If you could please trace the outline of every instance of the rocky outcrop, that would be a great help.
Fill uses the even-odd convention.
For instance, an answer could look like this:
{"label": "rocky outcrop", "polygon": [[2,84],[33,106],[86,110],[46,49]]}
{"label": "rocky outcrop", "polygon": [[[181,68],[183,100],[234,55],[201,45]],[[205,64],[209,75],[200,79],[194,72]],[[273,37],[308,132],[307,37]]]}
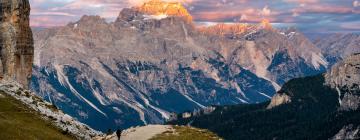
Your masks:
{"label": "rocky outcrop", "polygon": [[334,140],[353,140],[360,139],[360,126],[348,125],[349,126],[345,126],[332,138],[330,139]]}
{"label": "rocky outcrop", "polygon": [[276,94],[272,97],[270,104],[267,107],[267,109],[271,109],[280,105],[286,104],[291,102],[291,97],[286,94],[278,94],[280,93]]}
{"label": "rocky outcrop", "polygon": [[178,2],[165,2],[161,0],[151,0],[147,2],[146,1],[143,5],[134,8],[138,10],[138,11],[144,14],[160,16],[175,16],[183,18],[183,19],[189,23],[192,22],[192,17],[185,7],[180,3]]}
{"label": "rocky outcrop", "polygon": [[20,83],[25,86],[27,86],[32,73],[32,66],[34,49],[33,46],[33,41],[32,32],[29,23],[30,6],[28,0],[9,0],[5,1],[0,1],[0,34],[1,56],[1,77],[7,80],[14,80]]}
{"label": "rocky outcrop", "polygon": [[349,57],[343,61],[337,64],[325,75],[326,79],[326,84],[332,86],[330,87],[335,88],[338,90],[339,94],[339,101],[341,105],[341,110],[356,110],[360,109],[360,58],[360,54],[356,54]]}

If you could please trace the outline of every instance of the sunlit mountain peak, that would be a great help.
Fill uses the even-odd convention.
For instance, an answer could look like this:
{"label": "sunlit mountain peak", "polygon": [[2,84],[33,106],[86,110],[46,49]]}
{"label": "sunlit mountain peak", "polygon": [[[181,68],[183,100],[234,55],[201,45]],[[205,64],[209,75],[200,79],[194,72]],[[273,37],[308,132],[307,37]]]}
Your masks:
{"label": "sunlit mountain peak", "polygon": [[269,20],[267,19],[263,19],[261,22],[262,27],[265,29],[272,29],[272,26]]}
{"label": "sunlit mountain peak", "polygon": [[188,22],[192,22],[193,18],[192,17],[188,11],[181,3],[177,2],[166,2],[159,0],[151,0],[147,2],[146,2],[142,5],[136,8],[141,12],[151,15],[162,15],[175,16],[182,17]]}

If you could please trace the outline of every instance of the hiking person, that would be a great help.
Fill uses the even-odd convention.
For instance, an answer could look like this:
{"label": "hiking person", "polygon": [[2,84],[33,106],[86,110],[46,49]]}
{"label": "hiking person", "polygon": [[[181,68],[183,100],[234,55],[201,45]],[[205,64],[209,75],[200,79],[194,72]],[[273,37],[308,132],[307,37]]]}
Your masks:
{"label": "hiking person", "polygon": [[117,129],[116,134],[118,138],[118,140],[120,140],[121,135],[122,131],[121,129]]}

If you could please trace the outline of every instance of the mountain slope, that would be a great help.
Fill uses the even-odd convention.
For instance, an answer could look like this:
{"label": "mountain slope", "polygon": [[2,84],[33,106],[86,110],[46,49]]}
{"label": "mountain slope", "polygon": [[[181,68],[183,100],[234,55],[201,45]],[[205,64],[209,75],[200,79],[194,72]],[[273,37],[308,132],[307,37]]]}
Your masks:
{"label": "mountain slope", "polygon": [[220,136],[226,139],[358,139],[360,135],[358,131],[360,113],[358,109],[359,103],[358,101],[360,90],[358,89],[360,72],[359,63],[360,62],[359,55],[354,55],[333,67],[333,70],[324,75],[320,75],[312,77],[302,78],[292,80],[285,84],[279,92],[274,97],[271,102],[253,105],[245,105],[218,107],[214,112],[208,115],[203,115],[186,118],[180,117],[178,121],[168,122],[171,124],[190,124],[193,126],[210,130],[216,133]]}
{"label": "mountain slope", "polygon": [[[24,129],[33,129],[28,133],[34,133],[34,135],[29,134],[29,136],[41,134],[33,130],[42,129],[47,133],[46,129],[52,128],[54,130],[47,130],[50,131],[57,130],[62,133],[73,136],[74,138],[81,139],[90,139],[98,136],[102,136],[102,133],[98,132],[83,124],[79,122],[70,116],[64,113],[55,106],[45,101],[38,96],[31,92],[22,88],[23,87],[16,82],[10,81],[1,81],[0,86],[1,95],[11,102],[4,101],[4,114],[11,116],[18,117],[19,120],[14,120],[11,118],[4,118],[5,121],[2,123],[15,123],[15,128],[18,124],[26,126]],[[29,123],[25,121],[29,118],[22,118],[30,115],[35,119],[33,123]],[[14,133],[15,129],[6,129]],[[13,137],[4,133],[3,135],[7,137]],[[50,133],[43,136],[47,136],[51,137]],[[20,113],[16,113],[16,111],[21,111]],[[18,136],[23,134],[18,134],[19,132],[17,131]],[[15,109],[11,111],[9,108]],[[47,127],[43,127],[44,123]],[[24,122],[26,124],[20,124]],[[29,127],[35,127],[33,128],[27,128]],[[9,122],[6,120],[10,120]]]}
{"label": "mountain slope", "polygon": [[332,65],[339,61],[340,61],[354,53],[360,53],[360,34],[352,33],[346,34],[342,34],[338,33],[340,34],[335,34],[325,35],[320,38],[315,40],[314,43],[316,46],[320,48],[326,57],[326,58],[330,63]]}
{"label": "mountain slope", "polygon": [[[119,127],[124,128],[139,125],[161,123],[170,118],[170,114],[203,108],[210,105],[231,105],[263,102],[269,100],[281,84],[292,78],[319,73],[326,67],[318,50],[304,38],[298,40],[290,38],[276,30],[270,30],[258,25],[256,30],[243,38],[232,39],[227,37],[210,34],[205,34],[182,16],[187,14],[182,12],[163,16],[153,15],[154,11],[140,10],[136,7],[123,9],[114,23],[108,23],[99,16],[84,16],[78,21],[63,27],[43,30],[34,33],[35,43],[35,65],[31,87],[36,93],[76,118],[92,127],[102,131]],[[160,9],[160,13],[171,12],[171,8]],[[305,54],[298,50],[309,50]]]}
{"label": "mountain slope", "polygon": [[53,139],[70,140],[75,138],[63,132],[55,127],[50,123],[41,119],[41,115],[24,105],[20,102],[12,97],[2,92],[0,94],[0,130],[1,128],[0,135],[1,139]]}

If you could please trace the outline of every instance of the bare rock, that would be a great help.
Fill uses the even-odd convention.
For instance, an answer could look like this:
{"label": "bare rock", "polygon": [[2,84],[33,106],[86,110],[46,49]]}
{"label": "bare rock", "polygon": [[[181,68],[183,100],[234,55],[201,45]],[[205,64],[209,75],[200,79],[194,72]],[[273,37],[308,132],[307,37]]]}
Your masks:
{"label": "bare rock", "polygon": [[330,139],[335,140],[340,140],[340,139],[344,140],[346,139],[351,140],[360,139],[360,128],[359,126],[357,127],[353,125],[347,125],[349,126],[345,126],[332,138]]}
{"label": "bare rock", "polygon": [[290,103],[291,101],[291,97],[285,94],[281,94],[277,93],[279,94],[275,94],[271,100],[270,104],[268,105],[267,109],[271,109],[278,106],[283,104]]}
{"label": "bare rock", "polygon": [[337,89],[339,93],[339,100],[341,104],[340,110],[358,110],[360,106],[360,92],[359,94],[360,88],[360,54],[355,54],[344,60],[344,61],[337,64],[325,75],[326,79],[326,84],[332,87]]}
{"label": "bare rock", "polygon": [[0,1],[0,34],[1,56],[1,66],[0,77],[9,80],[14,80],[20,83],[26,87],[31,76],[32,72],[32,66],[34,50],[32,33],[31,29],[29,25],[30,5],[28,0],[10,0],[6,1]]}

